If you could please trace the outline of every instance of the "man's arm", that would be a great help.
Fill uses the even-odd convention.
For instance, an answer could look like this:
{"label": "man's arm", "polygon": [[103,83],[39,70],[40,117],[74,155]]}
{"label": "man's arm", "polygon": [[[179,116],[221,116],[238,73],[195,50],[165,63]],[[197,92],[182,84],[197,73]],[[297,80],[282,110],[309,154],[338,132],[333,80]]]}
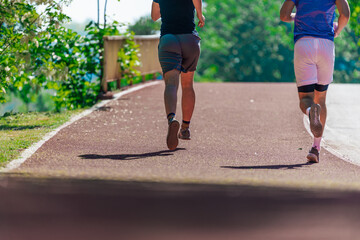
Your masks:
{"label": "man's arm", "polygon": [[286,0],[283,4],[280,11],[280,20],[284,22],[290,22],[294,21],[296,14],[292,12],[295,6],[295,3],[291,0]]}
{"label": "man's arm", "polygon": [[341,32],[347,24],[349,20],[350,14],[350,10],[349,5],[347,0],[336,0],[336,5],[338,9],[339,13],[338,23],[336,24],[335,25],[335,37],[337,37],[339,36]]}
{"label": "man's arm", "polygon": [[153,21],[157,21],[161,16],[160,10],[160,6],[159,3],[158,3],[154,1],[152,3],[151,17]]}
{"label": "man's arm", "polygon": [[198,26],[202,28],[203,26],[204,28],[205,22],[205,18],[203,14],[202,13],[202,0],[192,0],[196,10],[197,14],[197,16],[199,20]]}

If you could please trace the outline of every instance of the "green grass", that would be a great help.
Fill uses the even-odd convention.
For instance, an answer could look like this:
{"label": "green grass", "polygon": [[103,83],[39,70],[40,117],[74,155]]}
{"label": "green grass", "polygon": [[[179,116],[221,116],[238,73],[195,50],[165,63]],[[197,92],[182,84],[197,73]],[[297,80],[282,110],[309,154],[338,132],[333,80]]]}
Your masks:
{"label": "green grass", "polygon": [[4,166],[10,161],[19,157],[22,151],[40,140],[47,133],[55,129],[67,121],[73,115],[81,112],[83,110],[77,110],[73,111],[68,111],[61,113],[51,113],[47,112],[41,113],[23,113],[0,117],[0,167]]}

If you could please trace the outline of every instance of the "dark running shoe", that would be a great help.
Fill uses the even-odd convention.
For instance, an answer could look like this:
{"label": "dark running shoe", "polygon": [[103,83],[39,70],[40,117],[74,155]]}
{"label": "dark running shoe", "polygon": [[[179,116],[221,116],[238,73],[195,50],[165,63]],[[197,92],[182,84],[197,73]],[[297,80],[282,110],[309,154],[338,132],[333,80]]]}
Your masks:
{"label": "dark running shoe", "polygon": [[178,132],[180,127],[180,123],[176,120],[174,119],[169,123],[168,128],[167,141],[167,145],[170,151],[171,150],[175,150],[178,145]]}
{"label": "dark running shoe", "polygon": [[190,133],[190,132],[189,128],[181,128],[179,132],[178,137],[183,140],[191,140]]}
{"label": "dark running shoe", "polygon": [[322,136],[323,127],[320,120],[320,116],[321,108],[319,104],[313,104],[311,107],[309,115],[310,124],[310,128],[313,135],[317,138]]}
{"label": "dark running shoe", "polygon": [[307,156],[308,162],[311,163],[319,163],[319,152],[316,148],[312,147]]}

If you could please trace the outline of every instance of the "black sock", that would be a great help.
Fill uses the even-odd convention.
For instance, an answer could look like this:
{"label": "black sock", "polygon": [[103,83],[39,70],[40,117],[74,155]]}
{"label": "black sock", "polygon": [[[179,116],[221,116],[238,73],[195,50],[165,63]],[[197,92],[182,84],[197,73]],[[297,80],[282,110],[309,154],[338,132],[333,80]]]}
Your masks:
{"label": "black sock", "polygon": [[190,121],[184,121],[183,119],[182,124],[183,129],[184,128],[188,128],[190,124]]}

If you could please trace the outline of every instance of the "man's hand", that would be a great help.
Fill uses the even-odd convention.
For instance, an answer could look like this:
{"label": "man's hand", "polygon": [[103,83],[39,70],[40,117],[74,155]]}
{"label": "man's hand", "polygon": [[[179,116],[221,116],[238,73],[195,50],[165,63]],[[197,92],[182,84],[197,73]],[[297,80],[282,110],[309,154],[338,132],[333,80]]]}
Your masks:
{"label": "man's hand", "polygon": [[205,18],[202,13],[202,0],[192,0],[195,8],[196,9],[197,17],[199,20],[198,26],[202,28],[203,26],[204,28],[205,22]]}
{"label": "man's hand", "polygon": [[198,25],[198,26],[202,28],[203,27],[205,26],[205,18],[203,14],[199,14],[198,12],[197,16],[199,20]]}
{"label": "man's hand", "polygon": [[160,6],[159,3],[153,2],[152,4],[151,17],[153,21],[157,21],[161,16],[160,10]]}
{"label": "man's hand", "polygon": [[291,13],[290,18],[291,16],[291,21],[295,21],[296,13]]}
{"label": "man's hand", "polygon": [[284,22],[290,22],[294,21],[296,13],[292,13],[292,12],[295,6],[294,2],[290,0],[286,0],[283,4],[280,11],[280,20]]}
{"label": "man's hand", "polygon": [[[337,23],[334,23],[334,35],[335,38],[339,36],[341,32],[347,24],[349,20],[350,16],[350,9],[347,0],[336,0],[336,5],[338,9],[339,13],[338,23],[337,21]],[[336,24],[336,27],[335,25]]]}

